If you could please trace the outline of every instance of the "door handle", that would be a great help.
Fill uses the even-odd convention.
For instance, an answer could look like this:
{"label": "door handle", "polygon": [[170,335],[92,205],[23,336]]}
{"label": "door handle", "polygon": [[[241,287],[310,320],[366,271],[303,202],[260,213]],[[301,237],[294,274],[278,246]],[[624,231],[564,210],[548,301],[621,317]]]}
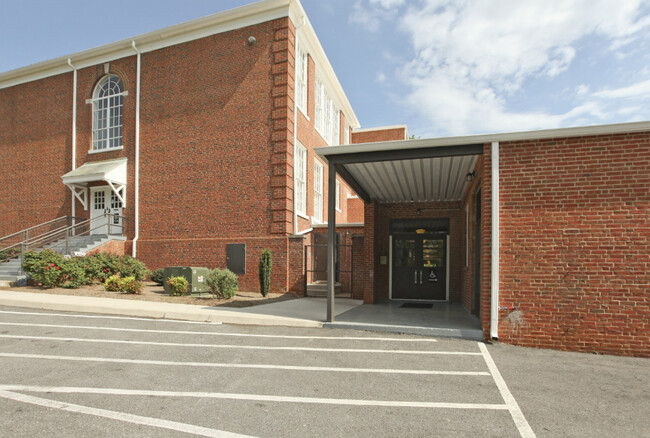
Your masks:
{"label": "door handle", "polygon": [[420,284],[422,284],[422,270],[420,270]]}
{"label": "door handle", "polygon": [[414,273],[414,284],[417,284],[417,270],[415,270]]}

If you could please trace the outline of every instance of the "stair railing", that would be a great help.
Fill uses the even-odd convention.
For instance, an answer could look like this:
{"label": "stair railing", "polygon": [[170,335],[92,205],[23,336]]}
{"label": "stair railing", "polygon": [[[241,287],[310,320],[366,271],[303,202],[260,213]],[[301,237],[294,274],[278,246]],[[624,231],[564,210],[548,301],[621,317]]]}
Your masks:
{"label": "stair railing", "polygon": [[[110,213],[106,213],[91,219],[87,219],[71,217],[59,218],[18,232],[0,239],[0,242],[5,241],[10,238],[23,237],[23,239],[15,243],[0,249],[0,254],[8,253],[14,248],[19,250],[20,268],[20,273],[22,276],[23,272],[22,267],[25,253],[31,250],[42,249],[57,242],[61,241],[65,248],[65,255],[71,255],[70,246],[72,238],[91,234],[92,232],[105,226],[110,236],[113,227],[120,227],[123,232],[126,219],[124,216]],[[33,230],[39,227],[49,224],[58,224],[62,219],[66,219],[66,226],[61,226],[57,225],[52,229],[37,236],[33,236]],[[113,224],[116,219],[119,225]]]}

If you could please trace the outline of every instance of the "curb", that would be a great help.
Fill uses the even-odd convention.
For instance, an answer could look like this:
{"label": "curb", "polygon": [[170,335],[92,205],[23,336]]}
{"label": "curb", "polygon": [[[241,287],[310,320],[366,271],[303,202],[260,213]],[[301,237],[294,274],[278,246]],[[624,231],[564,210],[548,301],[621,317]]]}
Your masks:
{"label": "curb", "polygon": [[125,316],[212,323],[222,323],[240,325],[282,326],[316,328],[324,326],[322,322],[303,319],[260,314],[254,314],[241,311],[236,312],[209,307],[205,307],[185,304],[179,304],[124,300],[109,298],[83,297],[64,295],[57,295],[8,291],[0,291],[0,305],[36,309]]}

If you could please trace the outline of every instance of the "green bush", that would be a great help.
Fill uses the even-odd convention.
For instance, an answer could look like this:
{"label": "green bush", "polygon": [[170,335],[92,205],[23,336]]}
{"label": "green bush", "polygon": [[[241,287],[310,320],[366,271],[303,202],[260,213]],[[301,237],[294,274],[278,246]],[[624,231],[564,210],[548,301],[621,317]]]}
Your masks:
{"label": "green bush", "polygon": [[61,274],[59,278],[59,285],[64,288],[76,289],[83,285],[90,283],[90,279],[87,276],[83,265],[84,261],[79,258],[70,258],[72,259],[67,259],[61,264],[60,268]]}
{"label": "green bush", "polygon": [[115,268],[115,272],[118,272],[123,278],[130,277],[134,277],[138,281],[143,281],[150,272],[144,263],[137,259],[127,255],[123,255],[117,258],[117,262]]}
{"label": "green bush", "polygon": [[44,250],[39,252],[34,251],[30,251],[25,254],[23,262],[23,269],[35,282],[39,283],[46,288],[52,288],[60,286],[62,279],[62,273],[61,268],[66,262],[63,256],[52,250]]}
{"label": "green bush", "polygon": [[120,290],[120,284],[121,278],[119,274],[114,274],[107,278],[104,283],[104,287],[106,291],[117,292],[121,291]]}
{"label": "green bush", "polygon": [[264,249],[261,254],[259,266],[259,274],[260,288],[262,296],[266,297],[270,290],[270,286],[272,263],[272,253],[270,249]]}
{"label": "green bush", "polygon": [[[119,278],[133,277],[135,281],[140,282],[145,279],[149,272],[144,264],[140,261],[127,255],[119,256],[107,253],[100,253],[82,257],[66,257],[52,250],[47,249],[40,251],[29,251],[24,255],[23,264],[23,269],[36,283],[40,283],[45,288],[61,287],[68,288],[76,288],[94,281],[104,282],[110,277],[117,274]],[[129,286],[129,290],[138,290],[138,294],[142,285],[136,286]]]}
{"label": "green bush", "polygon": [[132,294],[141,294],[142,290],[142,283],[132,276],[131,276],[120,279],[118,283],[119,283],[119,287],[120,291],[125,293]]}
{"label": "green bush", "polygon": [[222,270],[217,268],[211,271],[210,272],[206,280],[207,285],[210,289],[211,293],[220,298],[227,299],[234,297],[238,289],[238,277],[231,271],[227,269]]}
{"label": "green bush", "polygon": [[170,295],[183,295],[187,293],[189,289],[189,284],[187,280],[181,276],[176,277],[170,277],[167,281],[170,291]]}
{"label": "green bush", "polygon": [[18,248],[10,248],[2,251],[0,251],[0,263],[8,262],[12,259],[18,258],[20,254],[20,249]]}
{"label": "green bush", "polygon": [[164,268],[159,268],[151,272],[151,281],[152,281],[159,285],[163,285],[164,281]]}

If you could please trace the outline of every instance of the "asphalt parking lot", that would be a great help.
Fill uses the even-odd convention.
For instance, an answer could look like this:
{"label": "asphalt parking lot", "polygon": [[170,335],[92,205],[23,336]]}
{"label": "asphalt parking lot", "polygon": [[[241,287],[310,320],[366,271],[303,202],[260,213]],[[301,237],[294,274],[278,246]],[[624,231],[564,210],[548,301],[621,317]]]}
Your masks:
{"label": "asphalt parking lot", "polygon": [[645,359],[612,357],[518,348],[453,339],[438,339],[343,330],[240,326],[63,313],[0,307],[0,420],[3,426],[2,436],[98,436],[328,437],[625,436],[650,436],[649,362]]}

